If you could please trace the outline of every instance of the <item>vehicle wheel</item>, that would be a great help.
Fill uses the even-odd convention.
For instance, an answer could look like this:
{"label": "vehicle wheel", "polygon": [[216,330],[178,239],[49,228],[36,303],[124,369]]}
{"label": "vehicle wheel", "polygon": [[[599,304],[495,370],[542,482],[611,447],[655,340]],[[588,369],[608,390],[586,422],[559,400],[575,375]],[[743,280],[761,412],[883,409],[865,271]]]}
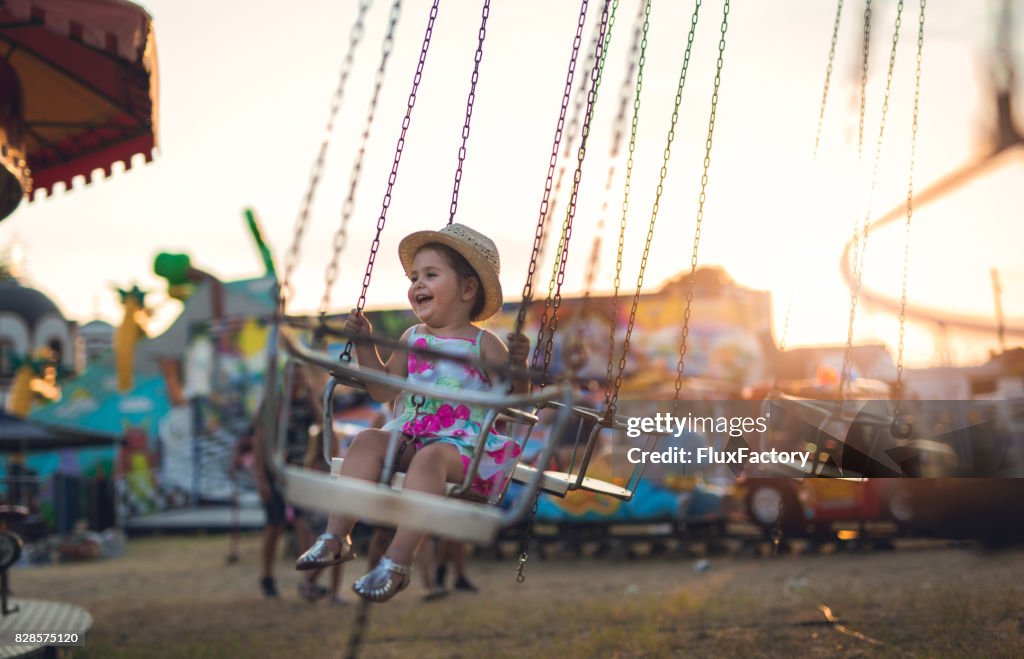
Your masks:
{"label": "vehicle wheel", "polygon": [[914,520],[914,512],[910,492],[903,488],[897,488],[892,491],[889,496],[886,503],[886,508],[889,516],[901,526],[905,526]]}
{"label": "vehicle wheel", "polygon": [[[795,493],[788,484],[775,482],[763,482],[754,484],[748,494],[746,501],[747,510],[752,520],[767,533],[771,533],[778,521],[784,535],[798,535],[804,532],[803,515]],[[782,516],[779,520],[780,504]]]}

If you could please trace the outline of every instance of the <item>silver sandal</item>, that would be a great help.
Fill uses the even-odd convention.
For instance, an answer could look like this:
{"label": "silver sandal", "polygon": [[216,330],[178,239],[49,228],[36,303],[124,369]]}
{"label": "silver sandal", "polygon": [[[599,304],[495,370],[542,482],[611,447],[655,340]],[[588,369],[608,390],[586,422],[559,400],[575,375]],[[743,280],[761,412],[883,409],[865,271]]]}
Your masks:
{"label": "silver sandal", "polygon": [[409,585],[411,568],[396,563],[387,557],[383,557],[374,569],[356,581],[352,587],[353,591],[361,597],[367,600],[377,602],[385,602]]}
{"label": "silver sandal", "polygon": [[[320,535],[311,547],[298,558],[295,564],[295,570],[313,570],[338,564],[352,560],[356,557],[350,541],[347,537],[343,539],[338,534],[325,533]],[[340,545],[338,553],[331,552],[328,542],[335,539]]]}

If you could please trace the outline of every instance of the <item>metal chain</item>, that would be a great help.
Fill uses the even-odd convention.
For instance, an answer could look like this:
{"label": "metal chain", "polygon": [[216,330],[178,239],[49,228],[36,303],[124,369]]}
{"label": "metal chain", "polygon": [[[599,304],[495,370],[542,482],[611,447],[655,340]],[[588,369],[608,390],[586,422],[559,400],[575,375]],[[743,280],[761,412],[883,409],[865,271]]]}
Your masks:
{"label": "metal chain", "polygon": [[[863,157],[863,138],[866,115],[866,105],[869,63],[871,24],[871,0],[866,0],[863,20],[862,45],[862,60],[861,67],[857,159],[858,166],[861,162]],[[851,258],[853,274],[859,288],[864,255],[861,235],[863,231],[859,216],[855,216],[851,241]],[[841,370],[837,400],[842,401],[846,385],[842,378],[842,371],[848,370],[850,365],[845,362],[849,359],[848,350],[844,354],[844,364]],[[854,323],[856,300],[851,298],[850,325]],[[848,331],[848,337],[852,330],[852,326]]]}
{"label": "metal chain", "polygon": [[[579,130],[584,107],[588,96],[590,77],[582,75],[573,97],[573,111],[566,129],[569,138],[565,143],[559,158],[558,172],[551,195],[551,200],[543,221],[543,233],[541,255],[543,251],[543,244],[549,234],[549,229],[552,218],[556,212],[564,179],[572,153],[576,145],[576,138]],[[587,71],[592,69],[596,60],[597,46],[602,37],[604,24],[599,19],[595,23],[583,69]],[[554,254],[561,254],[565,237],[560,234],[557,248]],[[556,276],[553,269],[552,281]],[[537,343],[541,343],[539,335]]]}
{"label": "metal chain", "polygon": [[516,570],[516,579],[517,583],[522,583],[526,581],[525,569],[529,556],[529,545],[532,535],[533,522],[537,512],[540,492],[538,491],[534,497],[530,515],[527,526],[522,540],[521,551]]}
{"label": "metal chain", "polygon": [[[857,165],[863,160],[864,150],[864,123],[867,112],[867,79],[868,63],[871,46],[871,0],[865,0],[864,7],[864,25],[860,48],[861,53],[860,70],[860,114],[857,127]],[[864,254],[860,241],[860,235],[862,230],[859,217],[853,221],[853,236],[851,240],[852,251],[851,256],[853,271],[855,277],[864,265]],[[844,390],[841,385],[840,390]]]}
{"label": "metal chain", "polygon": [[[647,264],[657,219],[671,155],[671,147],[675,137],[675,129],[678,122],[680,108],[701,6],[701,0],[696,0],[687,37],[687,43],[680,71],[672,114],[662,161],[649,224],[641,259],[637,280],[623,342],[623,349],[614,386],[615,397],[621,386],[632,334],[634,327]],[[615,404],[616,397],[611,402],[609,407]]]}
{"label": "metal chain", "polygon": [[[586,60],[591,74],[581,79],[579,91],[585,91],[585,94],[577,94],[573,120],[577,119],[585,103],[586,109],[584,116],[584,128],[581,132],[581,146],[586,144],[582,140],[582,133],[588,128],[587,122],[592,115],[593,102],[595,98],[594,89],[594,73],[600,65],[609,24],[608,15],[609,1],[605,0],[602,5],[601,17],[595,26],[595,39],[591,42],[592,54]],[[558,269],[565,246],[565,233],[563,227],[555,254],[544,307],[531,362],[534,367],[538,366],[542,353],[551,361],[541,346],[546,346],[548,341],[549,324],[548,317],[553,301]],[[551,208],[544,220],[543,233],[547,235],[550,222],[557,204],[557,194],[560,190],[563,178],[574,142],[573,138],[578,122],[574,121],[569,127],[570,139],[566,146],[552,200]],[[547,368],[545,368],[545,380],[547,376]]]}
{"label": "metal chain", "polygon": [[[565,143],[559,158],[558,172],[554,185],[548,210],[544,218],[544,237],[548,237],[551,220],[556,212],[564,178],[576,144],[576,140],[590,88],[591,76],[581,76],[573,97],[573,111],[566,129],[569,138]],[[598,46],[603,38],[606,25],[602,20],[595,20],[585,62],[583,67],[584,71],[591,71],[597,62]],[[555,255],[561,255],[564,243],[564,236],[560,235]],[[557,264],[553,269],[549,288],[553,290]],[[541,342],[539,336],[537,343]]]}
{"label": "metal chain", "polygon": [[[843,0],[838,0],[835,15],[831,37],[821,101],[812,155],[812,159],[816,159],[820,144],[831,79],[834,67],[834,62],[843,7]],[[784,322],[775,359],[775,373],[772,383],[770,396],[775,397],[779,390],[779,370],[787,339],[792,301],[792,291],[791,289],[787,302]]]}
{"label": "metal chain", "polygon": [[863,267],[869,234],[870,218],[877,181],[881,153],[887,116],[903,10],[904,0],[898,0],[897,10],[881,111],[879,130],[875,151],[867,205],[864,217],[860,248],[860,267],[856,268],[850,295],[850,308],[847,337],[836,405],[837,410],[847,398],[851,381],[853,335],[856,311],[863,274]]}
{"label": "metal chain", "polygon": [[612,302],[612,319],[609,330],[609,357],[606,372],[607,383],[604,402],[606,421],[614,418],[627,354],[625,345],[619,360],[619,375],[613,380],[615,340],[618,312],[618,300],[621,283],[624,249],[624,243],[627,221],[639,115],[641,94],[648,39],[651,2],[647,0],[643,3],[644,15],[637,68],[626,170],[620,219]]}
{"label": "metal chain", "polygon": [[820,142],[830,84],[831,77],[833,70],[834,61],[843,6],[843,0],[838,0],[831,39],[827,65],[817,126],[813,153],[813,157],[816,158]]}
{"label": "metal chain", "polygon": [[489,14],[490,0],[484,0],[481,23],[478,33],[478,43],[474,58],[474,66],[471,78],[471,85],[467,100],[465,121],[462,129],[461,142],[458,152],[458,162],[453,187],[448,224],[452,224],[457,210],[459,192],[463,173],[463,166],[467,151],[466,147],[470,132],[471,119],[474,105],[476,88],[479,77],[479,69],[483,51],[483,47],[486,36],[486,25]]}
{"label": "metal chain", "polygon": [[909,173],[906,207],[906,216],[899,321],[896,381],[894,391],[895,403],[894,420],[900,423],[901,407],[903,397],[904,347],[907,298],[907,284],[909,265],[910,236],[913,211],[913,179],[915,164],[918,127],[921,78],[926,0],[920,0],[915,73],[915,81]]}
{"label": "metal chain", "polygon": [[545,183],[526,281],[523,288],[522,297],[514,328],[514,333],[520,334],[525,323],[528,305],[533,293],[533,280],[542,243],[545,217],[548,213],[548,208],[564,125],[572,90],[572,84],[579,51],[582,41],[582,34],[587,12],[588,0],[581,0],[581,6],[563,93],[559,116],[557,122]]}
{"label": "metal chain", "polygon": [[349,637],[344,657],[347,659],[357,659],[359,652],[369,621],[369,613],[372,602],[369,600],[362,599],[358,605],[352,632]]}
{"label": "metal chain", "polygon": [[858,140],[858,160],[862,158],[863,140],[866,110],[866,93],[868,78],[870,45],[871,23],[871,0],[865,0],[864,18],[862,32],[862,65],[860,85],[860,100],[859,117]]}
{"label": "metal chain", "polygon": [[779,555],[781,542],[783,538],[782,523],[784,512],[784,496],[780,496],[775,524],[769,533],[769,536],[772,543],[772,555],[775,556]]}
{"label": "metal chain", "polygon": [[691,256],[691,271],[683,320],[683,324],[674,394],[674,408],[678,405],[682,386],[689,331],[689,325],[694,295],[695,274],[698,262],[698,251],[701,234],[712,147],[714,129],[718,104],[725,45],[728,26],[729,0],[724,1],[719,43],[708,128],[706,139],[695,232]]}
{"label": "metal chain", "polygon": [[[620,87],[620,102],[612,127],[612,137],[609,153],[609,165],[603,192],[603,199],[591,252],[585,275],[583,301],[577,308],[575,319],[574,351],[578,354],[583,354],[584,330],[583,314],[590,301],[593,285],[599,266],[603,235],[605,228],[610,196],[626,122],[626,114],[630,100],[633,96],[634,80],[640,54],[641,40],[646,46],[646,31],[644,27],[648,23],[649,11],[649,1],[643,0],[638,6],[633,35],[628,57],[628,66]],[[614,355],[614,321],[611,325],[611,336],[608,354],[607,382],[611,382],[611,372]],[[620,242],[617,265],[620,270],[623,250]],[[615,317],[617,299],[613,298],[612,318]]]}
{"label": "metal chain", "polygon": [[[602,15],[602,23],[607,25],[599,42],[596,57],[597,61],[591,73],[592,84],[587,98],[587,111],[584,117],[574,176],[565,218],[562,228],[563,243],[561,253],[558,257],[559,266],[555,290],[550,309],[552,313],[544,348],[544,371],[546,379],[549,370],[553,349],[553,341],[558,325],[558,311],[562,302],[561,289],[564,281],[571,237],[573,220],[575,215],[584,159],[598,93],[606,60],[607,50],[610,46],[615,19],[615,14],[619,0],[611,0],[611,9],[609,13],[609,0],[605,0]],[[548,308],[546,303],[541,325],[545,324]],[[569,363],[570,370],[575,370],[573,364]]]}
{"label": "metal chain", "polygon": [[341,221],[332,241],[333,251],[331,260],[325,272],[325,286],[319,309],[320,318],[322,323],[329,309],[331,292],[338,274],[340,255],[348,242],[348,227],[355,208],[355,195],[361,176],[364,158],[382,87],[387,64],[393,51],[395,30],[401,13],[401,0],[394,0],[389,14],[387,30],[383,41],[380,61],[375,74],[373,90],[356,157],[350,174],[348,193],[341,210]]}
{"label": "metal chain", "polygon": [[[406,134],[411,122],[411,116],[430,44],[432,33],[438,10],[440,0],[434,0],[430,12],[412,85],[407,104],[388,182],[377,224],[376,233],[371,245],[361,291],[355,311],[360,312],[365,308],[366,297],[383,229],[386,223],[387,214],[392,198],[392,193],[405,144]],[[340,359],[346,362],[350,361],[353,344],[351,339],[346,345]]]}
{"label": "metal chain", "polygon": [[336,117],[340,109],[348,79],[354,62],[354,53],[365,32],[365,17],[372,3],[372,0],[360,0],[355,21],[350,29],[348,46],[342,65],[338,84],[331,99],[329,113],[324,135],[316,158],[313,165],[311,175],[293,231],[292,242],[285,256],[284,273],[278,292],[278,313],[283,315],[292,292],[291,287],[291,276],[299,260],[302,238],[306,228],[317,188],[320,180]]}
{"label": "metal chain", "polygon": [[[573,111],[566,129],[569,137],[559,158],[558,172],[551,195],[550,203],[542,219],[541,236],[541,248],[537,255],[538,261],[541,260],[544,245],[550,233],[549,228],[558,206],[558,198],[561,191],[564,178],[573,149],[589,88],[590,76],[581,76],[573,100]],[[596,60],[597,47],[602,37],[604,24],[598,19],[594,25],[594,32],[591,39],[583,69],[591,70]],[[537,367],[540,354],[536,347],[544,344],[545,327],[542,323],[538,328],[532,364]],[[553,268],[546,304],[550,305],[556,273]],[[565,238],[560,234],[556,254],[561,254]]]}
{"label": "metal chain", "polygon": [[[857,162],[861,163],[863,156],[863,137],[866,114],[866,104],[869,64],[871,21],[871,0],[866,0],[863,25],[862,48],[862,58],[860,84],[860,97],[858,135]],[[861,237],[862,229],[858,217],[854,223],[852,241],[852,268],[855,274],[863,267],[863,253],[861,249]]]}

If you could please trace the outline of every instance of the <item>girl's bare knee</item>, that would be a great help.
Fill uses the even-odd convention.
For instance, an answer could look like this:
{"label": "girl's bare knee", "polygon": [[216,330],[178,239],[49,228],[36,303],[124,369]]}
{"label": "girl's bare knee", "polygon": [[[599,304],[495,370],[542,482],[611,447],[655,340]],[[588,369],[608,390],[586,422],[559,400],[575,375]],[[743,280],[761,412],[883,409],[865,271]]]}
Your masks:
{"label": "girl's bare knee", "polygon": [[357,434],[346,454],[341,471],[342,475],[351,475],[355,473],[361,473],[368,467],[379,469],[383,462],[384,455],[387,447],[385,433],[385,441],[381,441],[379,430],[364,430]]}
{"label": "girl's bare knee", "polygon": [[441,471],[445,476],[446,480],[456,481],[461,478],[462,464],[460,455],[455,447],[449,444],[441,443],[437,443],[424,447],[415,453],[408,470],[409,474]]}

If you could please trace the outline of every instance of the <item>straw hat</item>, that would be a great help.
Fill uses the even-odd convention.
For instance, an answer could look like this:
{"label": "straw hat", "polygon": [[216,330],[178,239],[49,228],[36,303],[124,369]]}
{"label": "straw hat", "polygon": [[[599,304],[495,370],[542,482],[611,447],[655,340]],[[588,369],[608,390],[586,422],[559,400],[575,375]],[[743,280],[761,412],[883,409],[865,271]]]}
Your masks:
{"label": "straw hat", "polygon": [[422,231],[413,233],[405,237],[399,244],[399,254],[401,262],[407,274],[411,271],[414,256],[421,247],[430,243],[439,243],[450,247],[462,255],[476,272],[481,283],[484,294],[484,306],[478,317],[472,320],[485,320],[499,311],[503,303],[503,296],[499,278],[500,268],[500,258],[494,242],[482,234],[462,224],[453,223],[437,231]]}

